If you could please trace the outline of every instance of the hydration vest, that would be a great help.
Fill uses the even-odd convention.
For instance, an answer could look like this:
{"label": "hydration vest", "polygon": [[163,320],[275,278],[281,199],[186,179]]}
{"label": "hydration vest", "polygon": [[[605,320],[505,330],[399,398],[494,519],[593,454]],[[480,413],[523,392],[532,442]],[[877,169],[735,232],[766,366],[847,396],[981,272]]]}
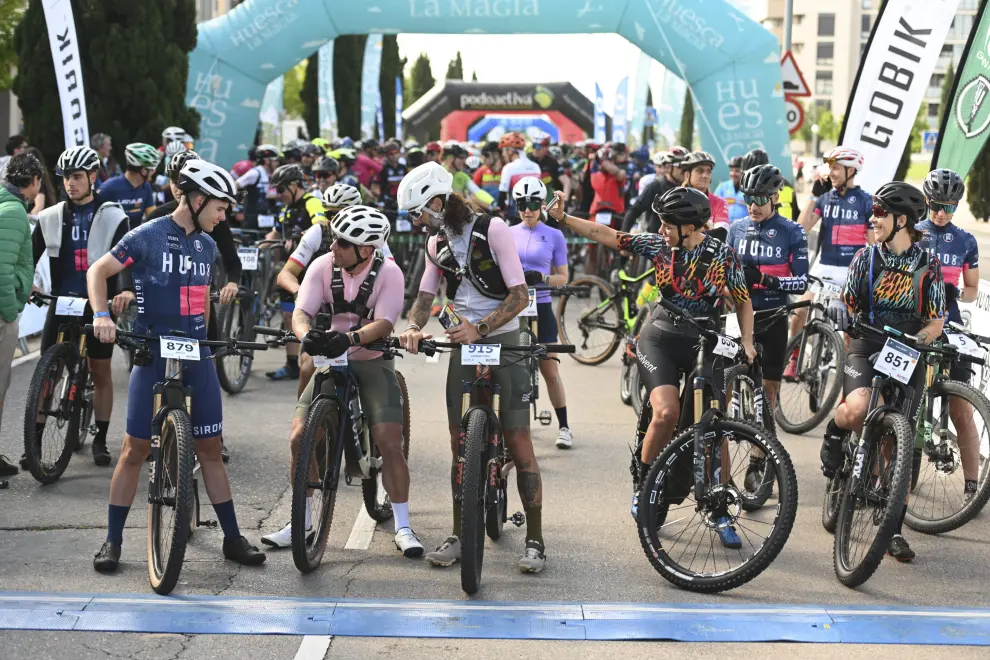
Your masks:
{"label": "hydration vest", "polygon": [[[125,222],[129,219],[121,205],[115,202],[105,202],[95,210],[87,239],[87,266],[91,266],[113,247],[113,239],[121,222]],[[65,213],[69,212],[67,202],[63,201],[38,213],[38,220],[46,246],[46,251],[50,259],[57,259],[61,249]]]}
{"label": "hydration vest", "polygon": [[358,316],[357,323],[349,330],[354,331],[360,328],[363,320],[372,320],[375,308],[370,308],[368,304],[378,275],[384,262],[384,258],[379,252],[375,252],[369,273],[360,286],[357,295],[353,301],[346,301],[341,267],[336,265],[332,268],[331,291],[333,300],[328,309],[326,303],[323,310],[333,315],[339,314],[352,313]]}
{"label": "hydration vest", "polygon": [[863,279],[859,293],[861,299],[869,300],[868,315],[871,326],[876,324],[873,304],[875,287],[879,282],[883,272],[888,271],[912,278],[912,293],[914,297],[914,306],[916,313],[920,316],[922,311],[924,278],[929,272],[928,263],[926,259],[913,271],[907,271],[887,266],[881,254],[879,260],[875,259],[879,250],[875,244],[870,249],[870,266],[868,272],[868,277]]}
{"label": "hydration vest", "polygon": [[[707,243],[698,261],[693,279],[703,282],[718,252],[719,242],[716,238],[705,243]],[[660,286],[660,294],[665,298],[670,299],[675,295],[679,295],[672,283],[666,283]],[[678,267],[685,269],[688,265],[682,262],[673,264],[674,272],[675,277],[683,276],[684,272],[678,273]],[[671,253],[671,260],[673,260],[675,255]],[[663,309],[658,304],[657,308]]]}
{"label": "hydration vest", "polygon": [[508,290],[492,251],[488,238],[488,233],[492,216],[479,214],[472,228],[467,263],[454,269],[441,264],[441,256],[444,250],[448,250],[453,258],[453,252],[446,234],[442,232],[437,235],[436,246],[436,256],[432,256],[427,249],[427,254],[431,261],[439,268],[447,283],[447,297],[453,301],[458,287],[465,276],[483,296],[502,301],[508,296]]}

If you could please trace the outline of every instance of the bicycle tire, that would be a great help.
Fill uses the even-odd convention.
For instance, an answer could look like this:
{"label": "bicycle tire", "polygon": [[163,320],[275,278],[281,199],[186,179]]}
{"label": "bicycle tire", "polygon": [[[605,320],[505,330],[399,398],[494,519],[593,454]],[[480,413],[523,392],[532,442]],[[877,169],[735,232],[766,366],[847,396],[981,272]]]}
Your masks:
{"label": "bicycle tire", "polygon": [[[752,444],[759,445],[775,468],[778,497],[777,518],[765,541],[752,557],[733,570],[719,570],[713,565],[713,575],[704,575],[681,566],[669,556],[658,535],[658,522],[663,525],[671,500],[676,500],[678,493],[664,492],[669,483],[671,489],[676,489],[675,477],[668,479],[668,473],[677,474],[683,460],[693,461],[694,442],[693,427],[682,432],[667,446],[654,462],[641,487],[637,523],[638,532],[643,550],[654,569],[665,579],[682,589],[705,593],[715,593],[736,588],[755,578],[770,566],[785,545],[795,521],[798,499],[798,485],[792,461],[788,453],[777,439],[751,423],[739,420],[721,419],[712,425],[716,433],[742,437]],[[692,480],[688,490],[694,490]]]}
{"label": "bicycle tire", "polygon": [[88,371],[88,367],[84,363],[83,367],[86,371],[86,383],[78,406],[73,408],[73,413],[77,419],[76,424],[76,441],[74,447],[74,451],[78,453],[85,447],[85,443],[90,431],[94,410],[94,405],[95,387],[92,381],[91,373]]}
{"label": "bicycle tire", "polygon": [[[623,403],[627,405],[633,405],[632,399],[633,385],[632,381],[634,373],[638,372],[638,363],[637,359],[625,355],[623,358],[624,365],[620,373],[620,398]],[[643,306],[638,310],[633,328],[633,336],[637,342],[643,325],[648,317],[650,311],[648,306]],[[635,350],[635,343],[633,347]]]}
{"label": "bicycle tire", "polygon": [[[614,310],[616,317],[614,329],[601,329],[605,332],[611,332],[612,337],[609,343],[600,352],[590,355],[584,355],[576,351],[570,354],[572,358],[580,363],[592,366],[601,364],[608,360],[617,350],[625,334],[623,326],[623,313],[615,299],[615,295],[610,285],[599,277],[591,276],[585,276],[573,281],[570,286],[581,287],[588,287],[588,295],[591,300],[601,302],[611,299],[610,303],[602,308],[601,315],[606,314],[609,309]],[[580,324],[570,328],[566,322],[566,313],[568,304],[572,298],[578,299],[577,294],[566,292],[560,296],[557,312],[557,320],[561,337],[563,343],[572,344],[578,347],[582,347]]]}
{"label": "bicycle tire", "polygon": [[498,498],[496,503],[488,507],[485,521],[486,535],[493,541],[497,541],[501,538],[507,518],[507,503],[508,495],[507,480],[499,476],[498,481]]}
{"label": "bicycle tire", "polygon": [[[379,502],[379,494],[385,492],[382,473],[379,469],[371,467],[369,479],[362,479],[362,493],[364,505],[369,516],[378,523],[384,522],[392,518],[393,513],[390,497],[386,492],[384,497]],[[408,392],[404,378],[400,372],[396,371],[395,375],[399,385],[403,403],[403,428],[402,449],[404,457],[408,462],[409,448],[410,411],[408,397]],[[372,441],[371,456],[376,459],[381,457],[377,446]]]}
{"label": "bicycle tire", "polygon": [[[750,491],[744,482],[740,491],[743,509],[749,512],[755,511],[764,506],[772,494],[772,483],[769,479],[770,475],[766,470],[767,465],[764,460],[763,475],[760,486],[754,491]],[[734,381],[749,389],[751,397],[755,389],[755,383],[749,375],[749,367],[746,363],[733,366],[724,372],[724,378],[727,396],[732,396]],[[767,433],[775,436],[772,428],[767,428],[756,423],[755,414],[750,415],[749,406],[744,403],[737,418],[750,423],[763,429]],[[764,420],[772,421],[772,417],[765,397],[762,401]]]}
{"label": "bicycle tire", "polygon": [[[324,477],[327,472],[338,473],[340,450],[336,447],[340,418],[338,404],[334,399],[322,398],[312,404],[305,426],[299,449],[292,484],[293,490],[291,510],[291,542],[294,564],[303,574],[313,572],[320,564],[325,551],[333,517],[338,486]],[[328,487],[329,493],[324,491],[320,501],[319,522],[311,532],[307,532],[305,521],[306,501],[308,496],[311,460],[316,460],[317,479]],[[322,438],[317,438],[316,432],[322,422],[326,427]],[[321,455],[323,459],[323,466],[319,465]]]}
{"label": "bicycle tire", "polygon": [[[26,398],[24,422],[24,451],[29,471],[39,483],[47,485],[56,482],[64,472],[70,461],[77,432],[73,427],[78,423],[77,416],[71,411],[64,423],[65,434],[62,440],[62,448],[55,460],[47,465],[43,462],[41,454],[46,430],[49,425],[50,417],[45,415],[45,426],[38,437],[36,422],[42,397],[47,390],[46,383],[52,381],[49,387],[53,390],[60,381],[63,371],[70,388],[74,373],[72,367],[78,355],[74,345],[67,343],[60,343],[50,347],[42,355],[33,373]],[[53,368],[57,370],[49,375]],[[56,425],[60,422],[56,419]]]}
{"label": "bicycle tire", "polygon": [[[990,497],[990,467],[985,461],[979,477],[977,492],[969,501],[962,500],[962,507],[949,514],[938,518],[922,517],[920,510],[915,508],[922,499],[923,493],[913,486],[904,523],[911,529],[926,534],[941,534],[960,528],[974,518],[984,507]],[[931,389],[933,397],[943,393],[964,400],[973,407],[974,415],[979,414],[983,421],[983,428],[987,429],[990,422],[990,401],[979,391],[967,384],[957,381],[948,380],[937,382]],[[944,483],[934,484],[930,492],[947,494],[953,489]],[[937,468],[933,470],[936,479],[945,472]],[[961,462],[957,462],[956,468],[961,470]],[[929,458],[928,465],[934,463],[933,459]],[[978,438],[978,444],[983,439]]]}
{"label": "bicycle tire", "polygon": [[486,503],[488,476],[486,472],[489,439],[491,430],[488,415],[484,409],[475,409],[468,412],[465,439],[465,456],[463,467],[461,501],[461,587],[466,594],[475,594],[480,586],[484,556]]}
{"label": "bicycle tire", "polygon": [[[242,392],[249,378],[253,363],[253,355],[244,356],[240,355],[226,355],[219,358],[216,370],[220,385],[227,393],[234,395]],[[249,342],[254,340],[253,324],[247,324],[249,312],[238,301],[233,304],[221,306],[218,315],[222,338],[232,338],[242,341]],[[238,368],[236,377],[232,379],[227,372],[229,362],[236,362]],[[235,328],[235,319],[237,323]]]}
{"label": "bicycle tire", "polygon": [[[894,534],[907,493],[910,479],[914,439],[910,424],[901,413],[887,412],[872,422],[871,427],[863,429],[863,434],[883,438],[886,432],[893,433],[896,444],[893,469],[885,498],[885,503],[875,535],[862,559],[855,566],[844,556],[848,551],[847,543],[852,523],[851,518],[857,506],[858,491],[861,480],[854,467],[846,482],[836,524],[833,561],[836,576],[843,585],[853,588],[866,582],[878,568],[889,547],[890,541]],[[867,445],[867,454],[860,462],[858,446],[853,456],[853,465],[859,461],[859,471],[872,478],[874,455],[880,450],[880,442]],[[858,507],[859,511],[875,508],[868,506]]]}
{"label": "bicycle tire", "polygon": [[[172,592],[178,580],[183,564],[190,527],[189,515],[193,501],[192,486],[195,455],[191,422],[185,410],[172,409],[168,412],[162,424],[159,458],[155,465],[156,480],[160,488],[165,489],[167,469],[175,464],[175,492],[173,506],[161,503],[149,502],[148,517],[148,571],[151,587],[158,595],[166,595]],[[172,527],[173,536],[167,548],[163,548],[162,535],[165,527]],[[174,513],[174,520],[163,526],[163,511],[170,507]]]}
{"label": "bicycle tire", "polygon": [[631,392],[631,404],[637,419],[641,416],[644,404],[649,398],[649,394],[646,390],[646,386],[642,381],[640,372],[637,364],[635,369],[632,371],[631,376],[630,388]]}
{"label": "bicycle tire", "polygon": [[834,534],[838,518],[838,512],[841,501],[842,493],[845,487],[845,477],[838,473],[835,477],[826,480],[825,493],[823,497],[822,510],[822,524],[824,529],[831,534]]}
{"label": "bicycle tire", "polygon": [[418,258],[419,253],[418,249],[414,254],[415,265],[413,265],[410,276],[407,281],[405,296],[401,313],[401,318],[407,318],[409,312],[414,304],[419,293],[419,287],[422,276],[425,270],[425,251],[422,258]]}
{"label": "bicycle tire", "polygon": [[812,413],[810,418],[802,422],[788,420],[782,409],[784,394],[783,389],[789,381],[781,381],[781,390],[778,394],[774,413],[776,422],[784,432],[798,435],[803,434],[819,426],[832,412],[842,390],[843,372],[846,356],[845,342],[833,328],[827,325],[819,323],[811,323],[803,331],[791,339],[788,343],[785,355],[789,357],[802,340],[810,334],[817,334],[824,338],[831,345],[835,363],[835,376],[831,386],[823,399],[818,402],[818,410]]}

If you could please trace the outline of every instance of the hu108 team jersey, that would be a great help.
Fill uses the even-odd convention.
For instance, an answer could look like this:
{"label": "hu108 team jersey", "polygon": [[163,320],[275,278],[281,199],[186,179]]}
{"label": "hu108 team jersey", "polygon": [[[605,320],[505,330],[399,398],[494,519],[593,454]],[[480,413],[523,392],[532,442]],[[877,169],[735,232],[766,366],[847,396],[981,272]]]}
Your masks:
{"label": "hu108 team jersey", "polygon": [[804,293],[807,287],[808,261],[807,237],[801,226],[776,214],[760,223],[748,217],[733,223],[729,229],[727,241],[737,254],[743,266],[756,266],[762,273],[779,278],[780,289],[771,291],[758,285],[751,293],[753,309],[769,309],[787,305],[787,295]]}
{"label": "hu108 team jersey", "polygon": [[111,252],[120,263],[131,268],[137,307],[136,331],[158,336],[178,331],[192,338],[206,339],[206,310],[209,304],[211,269],[216,257],[216,247],[213,239],[203,232],[188,234],[169,215],[148,222],[126,234]]}
{"label": "hu108 team jersey", "polygon": [[[941,264],[942,274],[946,285],[953,285],[962,290],[961,276],[965,271],[979,267],[979,253],[977,241],[973,235],[951,223],[941,227],[929,220],[917,224],[916,228],[925,234],[920,244],[931,254],[937,257]],[[961,322],[961,316],[955,300],[948,311],[950,320]]]}
{"label": "hu108 team jersey", "polygon": [[853,187],[840,194],[833,188],[818,198],[813,212],[822,218],[819,230],[819,257],[821,264],[829,266],[848,267],[857,251],[867,244],[867,233],[872,212],[873,199],[871,194],[864,192],[860,187]]}

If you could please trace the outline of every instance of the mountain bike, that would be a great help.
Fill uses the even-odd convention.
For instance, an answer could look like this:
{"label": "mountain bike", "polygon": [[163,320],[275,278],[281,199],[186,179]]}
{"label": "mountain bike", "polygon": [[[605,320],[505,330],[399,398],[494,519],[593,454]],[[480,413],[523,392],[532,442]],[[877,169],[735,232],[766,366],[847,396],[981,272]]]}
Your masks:
{"label": "mountain bike", "polygon": [[[683,589],[701,592],[717,592],[735,588],[755,578],[771,564],[785,544],[793,526],[797,510],[798,488],[791,456],[771,433],[749,422],[727,417],[723,410],[724,395],[716,383],[716,373],[743,361],[741,346],[662,298],[657,299],[675,324],[693,327],[699,338],[697,358],[693,373],[686,378],[682,391],[680,421],[676,435],[655,460],[646,475],[638,474],[643,442],[654,412],[647,398],[639,421],[631,468],[635,487],[639,487],[637,526],[642,547],[652,566],[668,581]],[[778,506],[749,511],[744,508],[744,496],[737,484],[743,480],[743,469],[756,451],[767,457],[767,473],[778,494]],[[729,527],[740,530],[739,547],[730,547],[719,536]]]}
{"label": "mountain bike", "polygon": [[[314,373],[314,396],[307,416],[292,478],[293,491],[291,512],[293,560],[298,570],[308,574],[319,566],[324,555],[333,518],[341,468],[344,467],[346,484],[351,484],[353,479],[360,479],[365,508],[370,517],[378,523],[392,518],[391,502],[385,490],[382,475],[383,460],[377,446],[371,441],[369,424],[361,406],[359,387],[355,374],[340,360],[334,361],[314,354],[314,366],[330,368]],[[403,402],[403,453],[407,460],[409,451],[410,405],[405,381],[400,372],[396,371]],[[258,334],[276,337],[269,346],[283,346],[287,343],[299,343],[292,333],[259,326],[254,329]],[[374,342],[365,346],[369,350],[381,352],[387,361],[400,355],[396,339]],[[315,328],[329,328],[330,314],[317,314]],[[307,501],[311,497],[311,519],[307,525]]]}
{"label": "mountain bike", "polygon": [[[127,332],[118,332],[114,341],[122,348],[134,351],[136,366],[151,365],[154,355],[151,346],[157,343],[165,360],[164,377],[154,388],[151,447],[151,457],[148,488],[148,570],[151,587],[158,594],[167,595],[175,588],[181,571],[190,532],[194,525],[200,524],[198,490],[194,474],[196,460],[190,411],[195,402],[195,393],[183,382],[183,362],[201,360],[199,346],[219,349],[207,359],[246,350],[267,350],[267,345],[230,339],[219,341],[190,339],[177,331],[160,337]],[[87,325],[86,330],[92,332],[92,325]]]}
{"label": "mountain bike", "polygon": [[797,355],[797,377],[782,379],[774,413],[777,424],[787,433],[802,434],[818,426],[833,410],[841,392],[846,352],[845,342],[826,315],[826,310],[832,301],[841,298],[841,287],[834,282],[808,275],[809,281],[821,285],[809,312],[807,323],[802,331],[788,341],[786,352],[788,359]]}

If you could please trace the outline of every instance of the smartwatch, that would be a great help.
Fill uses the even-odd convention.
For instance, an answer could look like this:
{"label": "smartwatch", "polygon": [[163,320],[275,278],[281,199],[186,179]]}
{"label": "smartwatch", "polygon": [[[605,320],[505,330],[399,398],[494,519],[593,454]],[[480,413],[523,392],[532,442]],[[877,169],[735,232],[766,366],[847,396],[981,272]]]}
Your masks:
{"label": "smartwatch", "polygon": [[490,327],[488,323],[481,321],[476,326],[480,336],[483,338],[487,337],[490,331]]}

